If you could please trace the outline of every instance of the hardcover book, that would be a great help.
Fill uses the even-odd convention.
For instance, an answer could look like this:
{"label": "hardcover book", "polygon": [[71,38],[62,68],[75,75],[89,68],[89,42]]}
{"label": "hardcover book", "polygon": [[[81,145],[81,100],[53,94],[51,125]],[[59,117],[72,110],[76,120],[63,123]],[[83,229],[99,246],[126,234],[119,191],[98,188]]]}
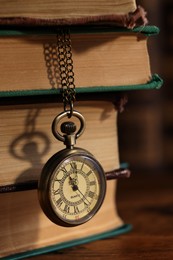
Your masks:
{"label": "hardcover book", "polygon": [[[76,88],[78,93],[85,92],[89,92],[121,90],[125,90],[145,88],[158,88],[162,82],[160,78],[156,74],[152,75],[150,68],[150,64],[147,46],[147,41],[150,36],[159,33],[159,28],[152,26],[138,27],[134,29],[125,29],[116,27],[100,28],[91,26],[80,29],[81,28],[71,28],[71,35]],[[20,89],[19,95],[22,95],[21,91],[27,91],[27,94],[45,94],[57,92],[58,85],[52,79],[55,73],[51,61],[52,54],[56,59],[56,28],[53,27],[49,28],[24,28],[16,30],[0,30],[0,44],[1,48],[0,55],[0,68],[1,72],[0,83],[0,88],[1,96],[16,95]]]}

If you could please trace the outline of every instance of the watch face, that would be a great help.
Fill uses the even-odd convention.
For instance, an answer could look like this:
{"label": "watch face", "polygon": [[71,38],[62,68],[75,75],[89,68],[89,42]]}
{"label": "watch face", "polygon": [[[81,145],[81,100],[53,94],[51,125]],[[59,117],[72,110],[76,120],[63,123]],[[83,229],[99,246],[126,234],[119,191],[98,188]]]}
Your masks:
{"label": "watch face", "polygon": [[105,194],[106,189],[106,185],[105,176],[102,168],[98,162],[91,156],[85,155],[71,154],[73,155],[68,156],[57,165],[54,169],[49,179],[48,186],[49,198],[51,207],[55,215],[63,222],[70,226],[77,225],[84,223],[94,216],[100,207],[103,201]]}

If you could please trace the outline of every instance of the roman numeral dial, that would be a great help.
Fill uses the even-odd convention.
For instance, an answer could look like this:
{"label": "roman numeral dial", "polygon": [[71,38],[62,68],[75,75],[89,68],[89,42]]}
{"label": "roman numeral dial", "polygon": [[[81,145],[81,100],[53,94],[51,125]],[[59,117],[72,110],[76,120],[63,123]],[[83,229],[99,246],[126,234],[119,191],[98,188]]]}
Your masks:
{"label": "roman numeral dial", "polygon": [[50,184],[48,188],[50,201],[50,212],[52,209],[52,217],[54,222],[59,222],[63,225],[72,226],[78,225],[84,223],[90,219],[97,212],[101,205],[103,201],[105,193],[106,187],[106,183],[104,173],[101,167],[95,159],[90,154],[86,153],[78,154],[78,149],[75,154],[71,154],[54,168],[53,172],[50,177],[48,184]]}

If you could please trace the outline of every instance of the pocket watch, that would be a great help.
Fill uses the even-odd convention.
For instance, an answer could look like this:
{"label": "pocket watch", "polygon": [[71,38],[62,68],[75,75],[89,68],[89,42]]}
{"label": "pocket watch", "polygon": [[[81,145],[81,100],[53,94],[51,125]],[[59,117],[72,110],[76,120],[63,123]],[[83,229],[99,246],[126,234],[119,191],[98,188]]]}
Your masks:
{"label": "pocket watch", "polygon": [[39,181],[38,190],[39,198],[42,209],[49,219],[56,224],[63,226],[70,227],[76,226],[85,223],[93,217],[102,205],[105,196],[106,188],[106,180],[103,168],[91,153],[83,149],[74,147],[77,138],[83,133],[85,126],[85,121],[82,115],[77,111],[73,111],[73,116],[78,118],[80,122],[80,128],[76,133],[76,126],[71,120],[61,124],[61,131],[63,135],[57,131],[57,127],[63,117],[67,117],[70,111],[65,111],[58,115],[54,120],[52,126],[52,131],[55,137],[61,141],[63,141],[66,146],[66,148],[53,155],[47,162],[44,167]]}
{"label": "pocket watch", "polygon": [[[65,30],[61,30],[57,36],[57,48],[49,55],[50,50],[46,51],[46,59],[49,65],[53,64],[54,68],[55,82],[61,82],[61,90],[64,107],[64,111],[55,117],[52,124],[52,131],[55,137],[60,141],[64,142],[66,148],[58,152],[50,158],[43,168],[38,185],[38,193],[40,204],[44,212],[51,221],[62,226],[73,227],[85,223],[93,217],[102,205],[105,196],[106,188],[106,180],[104,170],[100,164],[90,152],[80,148],[74,148],[76,141],[82,134],[85,128],[85,118],[77,111],[73,110],[73,103],[75,99],[75,89],[72,56],[70,34]],[[79,121],[79,130],[76,130],[76,126],[73,121],[69,121],[61,123],[65,117],[71,118],[76,117]],[[53,79],[52,74],[50,75],[51,83]],[[60,78],[56,76],[58,71]],[[60,126],[61,131],[58,130],[58,126]],[[66,109],[68,105],[71,109]]]}

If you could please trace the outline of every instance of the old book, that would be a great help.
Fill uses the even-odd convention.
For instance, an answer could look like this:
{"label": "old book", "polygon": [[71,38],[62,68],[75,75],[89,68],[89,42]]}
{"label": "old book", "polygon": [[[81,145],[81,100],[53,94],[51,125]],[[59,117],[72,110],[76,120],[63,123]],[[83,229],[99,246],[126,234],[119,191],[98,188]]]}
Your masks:
{"label": "old book", "polygon": [[0,17],[3,18],[32,18],[36,19],[49,20],[66,19],[70,19],[87,18],[91,16],[102,16],[111,14],[127,14],[136,10],[136,1],[134,0],[126,1],[128,0],[107,0],[109,1],[102,0],[90,1],[78,0],[72,1],[68,0],[62,1],[61,0],[55,1],[50,1],[46,0],[42,1],[35,0],[30,0],[29,2],[25,0],[21,2],[20,0],[10,1],[12,0],[4,1],[1,0],[0,3],[1,8],[0,9]]}
{"label": "old book", "polygon": [[[71,35],[76,89],[83,89],[91,87],[92,91],[97,91],[101,89],[115,88],[119,90],[129,89],[129,85],[134,86],[133,89],[138,88],[138,85],[151,83],[152,79],[150,64],[147,46],[147,42],[148,36],[158,33],[158,28],[153,26],[147,26],[143,28],[139,27],[133,30],[121,29],[117,29],[117,27],[110,28],[105,30],[91,27],[76,31],[74,30]],[[55,29],[27,29],[23,29],[18,31],[14,30],[0,30],[0,69],[1,73],[0,82],[0,91],[35,90],[43,89],[48,90],[59,87],[57,82],[53,82],[54,72],[53,66],[50,61],[53,54],[56,56],[56,40]]]}
{"label": "old book", "polygon": [[[63,144],[55,139],[52,134],[50,128],[52,121],[57,114],[62,111],[62,104],[48,103],[43,103],[39,104],[27,104],[0,106],[0,119],[1,123],[0,128],[2,158],[1,156],[0,183],[1,188],[0,227],[1,231],[0,238],[0,257],[8,256],[10,260],[12,255],[16,254],[15,259],[22,258],[31,255],[35,255],[57,249],[91,241],[100,238],[123,233],[129,230],[130,226],[124,225],[117,213],[115,191],[116,193],[116,180],[107,181],[107,191],[104,203],[100,210],[92,220],[81,226],[73,228],[64,228],[56,225],[49,221],[42,211],[39,205],[36,190],[3,193],[7,190],[8,185],[16,186],[21,184],[24,186],[28,183],[38,179],[42,168],[45,162],[55,153],[63,148]],[[85,132],[78,140],[76,146],[84,148],[90,151],[101,163],[106,173],[119,168],[119,160],[117,130],[117,110],[111,101],[81,101],[76,104],[76,109],[80,111],[86,119],[87,125]]]}
{"label": "old book", "polygon": [[[0,170],[0,177],[1,175],[0,185],[4,184],[8,184],[16,182],[22,182],[29,180],[37,179],[42,166],[42,162],[46,162],[51,156],[53,154],[64,147],[63,143],[56,140],[51,131],[51,124],[55,116],[63,110],[63,104],[47,104],[31,104],[0,106],[1,128],[1,136],[3,143],[1,147],[3,150],[3,157],[1,157],[4,166]],[[108,102],[88,101],[80,101],[82,102],[77,102],[76,109],[82,113],[86,119],[87,127],[82,137],[77,140],[77,145],[91,151],[101,162],[106,172],[108,172],[119,167],[118,162],[119,161],[118,154],[117,140],[115,124],[115,114],[113,105]],[[9,162],[16,167],[12,170],[7,162]],[[104,142],[101,142],[103,135],[104,137]]]}

